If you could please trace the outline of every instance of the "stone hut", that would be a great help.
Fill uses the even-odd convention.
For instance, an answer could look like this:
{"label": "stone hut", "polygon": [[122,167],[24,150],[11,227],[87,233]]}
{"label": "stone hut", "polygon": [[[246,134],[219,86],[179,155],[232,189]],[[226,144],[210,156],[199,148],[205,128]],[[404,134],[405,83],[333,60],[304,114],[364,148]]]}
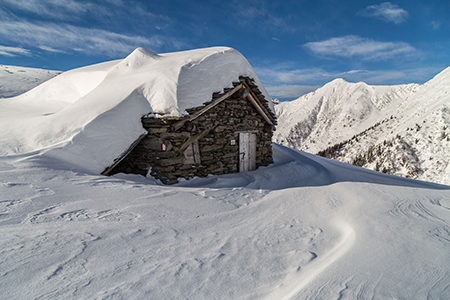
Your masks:
{"label": "stone hut", "polygon": [[210,174],[217,175],[240,172],[252,171],[261,166],[267,166],[273,162],[271,144],[272,136],[276,123],[276,118],[267,101],[252,78],[246,77],[239,77],[239,81],[233,83],[234,88],[226,88],[223,93],[213,93],[211,101],[207,102],[202,106],[186,109],[188,115],[181,117],[167,117],[150,114],[142,117],[142,124],[148,133],[142,136],[110,166],[103,171],[102,175],[112,175],[116,173],[132,173],[145,175],[149,174],[167,184],[177,183],[179,178],[205,177]]}

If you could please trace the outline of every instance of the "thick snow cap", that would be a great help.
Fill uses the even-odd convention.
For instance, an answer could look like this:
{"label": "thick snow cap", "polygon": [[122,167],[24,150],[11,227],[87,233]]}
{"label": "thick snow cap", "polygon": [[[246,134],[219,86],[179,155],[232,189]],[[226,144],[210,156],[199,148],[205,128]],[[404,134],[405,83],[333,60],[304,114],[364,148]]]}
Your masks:
{"label": "thick snow cap", "polygon": [[226,87],[232,87],[232,82],[237,80],[240,75],[253,77],[265,96],[269,101],[270,97],[257,77],[253,69],[243,55],[231,48],[223,47],[216,47],[180,52],[162,54],[158,55],[143,48],[138,48],[111,70],[110,74],[116,76],[130,75],[135,83],[136,87],[150,103],[152,113],[168,116],[181,116],[185,114],[185,109],[201,105],[205,102],[211,100],[211,93],[221,91]]}
{"label": "thick snow cap", "polygon": [[273,109],[271,99],[245,57],[234,49],[225,47],[215,47],[174,53],[156,54],[143,48],[137,48],[123,60],[112,61],[76,69],[64,73],[42,84],[22,95],[0,100],[0,124],[10,130],[0,132],[0,154],[9,155],[41,150],[50,156],[55,157],[95,172],[100,172],[124,151],[144,132],[140,120],[142,115],[153,113],[157,116],[181,116],[186,114],[185,109],[202,105],[211,100],[212,92],[219,92],[228,87],[242,75],[253,78]]}

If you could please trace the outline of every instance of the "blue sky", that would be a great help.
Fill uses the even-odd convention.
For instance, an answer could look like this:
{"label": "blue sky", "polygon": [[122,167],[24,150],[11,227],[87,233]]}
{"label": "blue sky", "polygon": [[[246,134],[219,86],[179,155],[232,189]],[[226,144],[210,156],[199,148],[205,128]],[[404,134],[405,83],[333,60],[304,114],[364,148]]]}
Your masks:
{"label": "blue sky", "polygon": [[65,70],[124,57],[139,45],[157,53],[171,52],[211,46],[228,46],[237,49],[248,59],[272,96],[284,99],[293,99],[338,77],[351,82],[363,81],[372,84],[423,83],[450,65],[450,0],[406,0],[389,2],[356,0],[238,1],[160,0],[156,1],[114,0],[95,1],[85,0],[0,0],[0,64],[60,70]]}

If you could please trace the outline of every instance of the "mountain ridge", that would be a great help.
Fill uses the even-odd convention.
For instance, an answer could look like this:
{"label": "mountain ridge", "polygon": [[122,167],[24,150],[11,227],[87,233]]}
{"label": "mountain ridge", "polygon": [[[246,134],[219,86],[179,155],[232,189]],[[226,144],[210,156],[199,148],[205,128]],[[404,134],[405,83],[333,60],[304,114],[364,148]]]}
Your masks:
{"label": "mountain ridge", "polygon": [[[416,86],[415,84],[388,86],[370,86],[363,82],[349,83],[342,79],[335,79],[317,90],[290,102],[284,102],[276,106],[277,113],[280,123],[274,136],[274,141],[284,145],[314,153],[328,146],[349,138],[373,125],[381,119],[387,116],[391,110],[399,105],[405,94]],[[319,141],[307,139],[314,136],[322,137],[324,131],[332,131],[326,134],[326,145]],[[292,129],[292,122],[300,125]],[[304,132],[305,123],[310,132]],[[343,133],[341,128],[348,128]]]}
{"label": "mountain ridge", "polygon": [[[274,141],[294,148],[370,169],[400,176],[446,184],[450,184],[449,165],[450,156],[446,153],[450,143],[449,131],[450,123],[450,68],[446,68],[429,81],[421,85],[413,84],[386,86],[371,86],[364,83],[349,83],[341,79],[334,80],[312,93],[303,96],[293,101],[276,105],[279,125]],[[316,111],[307,109],[312,105],[316,105]]]}

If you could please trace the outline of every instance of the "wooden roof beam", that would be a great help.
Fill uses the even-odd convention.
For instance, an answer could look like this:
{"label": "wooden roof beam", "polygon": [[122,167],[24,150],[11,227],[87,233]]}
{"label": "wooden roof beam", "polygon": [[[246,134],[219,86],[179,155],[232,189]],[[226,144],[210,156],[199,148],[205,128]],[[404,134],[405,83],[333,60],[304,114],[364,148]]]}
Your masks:
{"label": "wooden roof beam", "polygon": [[269,117],[264,111],[257,100],[253,96],[250,92],[247,98],[249,101],[263,118],[266,122],[267,123],[273,126],[274,126],[274,124]]}
{"label": "wooden roof beam", "polygon": [[[271,115],[261,103],[257,97],[252,90],[244,80],[242,83],[249,91],[249,92],[253,99],[256,104],[254,104],[252,103],[261,115],[266,121],[268,123],[272,125],[274,125],[276,122],[272,117]],[[271,121],[267,121],[266,119],[267,118]]]}

